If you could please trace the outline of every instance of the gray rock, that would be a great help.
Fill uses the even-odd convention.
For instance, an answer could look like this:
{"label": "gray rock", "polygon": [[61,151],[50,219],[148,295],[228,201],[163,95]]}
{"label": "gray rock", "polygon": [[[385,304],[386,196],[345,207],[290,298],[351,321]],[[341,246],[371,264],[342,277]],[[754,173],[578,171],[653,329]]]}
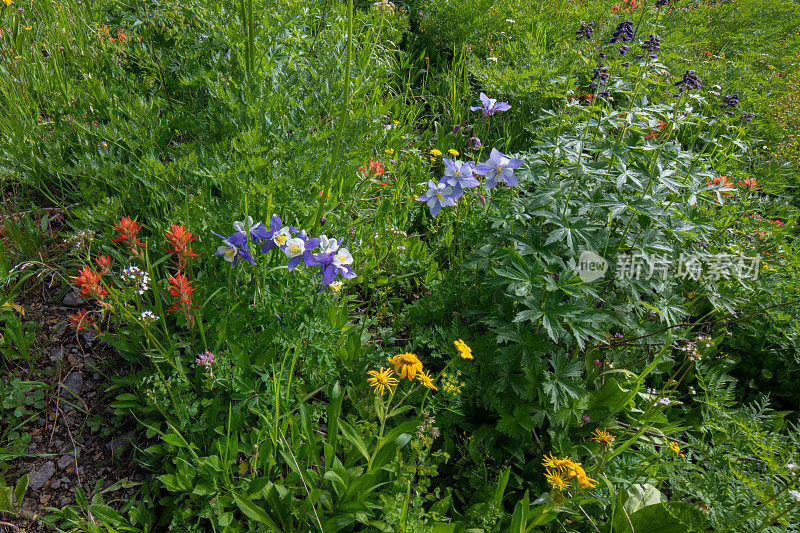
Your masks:
{"label": "gray rock", "polygon": [[71,503],[71,498],[68,496],[64,496],[60,499],[59,503],[59,507],[63,508],[64,507],[65,507]]}
{"label": "gray rock", "polygon": [[97,332],[93,330],[84,332],[81,336],[81,338],[85,347],[90,348],[94,343],[98,336]]}
{"label": "gray rock", "polygon": [[89,368],[91,369],[96,367],[96,361],[93,357],[89,356],[87,356],[83,358],[84,367]]}
{"label": "gray rock", "polygon": [[112,440],[108,442],[105,446],[113,455],[117,455],[122,453],[125,449],[131,442],[135,436],[135,432],[136,431],[132,430],[127,432],[117,439]]}
{"label": "gray rock", "polygon": [[69,455],[64,455],[58,459],[58,466],[59,470],[64,470],[70,466],[74,466],[75,458],[73,454],[67,454]]}
{"label": "gray rock", "polygon": [[66,351],[63,346],[58,346],[50,349],[50,358],[49,356],[51,362],[56,362],[62,359],[66,356]]}
{"label": "gray rock", "polygon": [[28,473],[29,481],[29,487],[33,490],[40,490],[56,471],[53,461],[48,461],[37,470],[32,470]]}
{"label": "gray rock", "polygon": [[83,384],[83,377],[81,373],[77,372],[72,372],[65,378],[63,382],[63,386],[69,389],[78,396],[81,391]]}
{"label": "gray rock", "polygon": [[72,354],[76,354],[78,353],[78,349],[74,347],[70,349],[70,351]]}
{"label": "gray rock", "polygon": [[86,300],[76,291],[72,290],[63,297],[62,302],[65,306],[72,307],[78,307],[85,304]]}

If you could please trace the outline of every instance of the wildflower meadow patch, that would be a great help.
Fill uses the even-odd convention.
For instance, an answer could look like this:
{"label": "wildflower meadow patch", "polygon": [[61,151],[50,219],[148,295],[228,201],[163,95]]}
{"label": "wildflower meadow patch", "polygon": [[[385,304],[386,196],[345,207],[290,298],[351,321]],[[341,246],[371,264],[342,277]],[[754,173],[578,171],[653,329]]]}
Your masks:
{"label": "wildflower meadow patch", "polygon": [[0,236],[0,368],[3,374],[0,436],[0,529],[35,531],[188,531],[581,532],[796,531],[800,522],[800,444],[797,397],[800,392],[800,287],[798,283],[796,119],[793,96],[800,81],[796,2],[637,0],[571,3],[465,1],[216,3],[10,1],[0,5],[4,51]]}

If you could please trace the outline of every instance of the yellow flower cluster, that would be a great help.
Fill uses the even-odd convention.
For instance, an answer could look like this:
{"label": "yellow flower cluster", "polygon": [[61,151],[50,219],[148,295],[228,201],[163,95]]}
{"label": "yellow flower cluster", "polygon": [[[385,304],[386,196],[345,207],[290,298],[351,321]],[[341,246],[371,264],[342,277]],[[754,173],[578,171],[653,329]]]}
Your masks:
{"label": "yellow flower cluster", "polygon": [[677,456],[675,457],[685,457],[685,453],[682,453],[681,449],[677,442],[673,441],[671,441],[665,437],[664,438],[666,442],[667,440],[669,449]]}
{"label": "yellow flower cluster", "polygon": [[441,378],[441,383],[443,391],[448,394],[454,396],[460,394],[461,390],[465,383],[460,381],[461,372],[457,370],[456,374],[452,374],[444,373]]}
{"label": "yellow flower cluster", "polygon": [[599,428],[594,430],[592,439],[598,442],[602,448],[610,449],[613,445],[615,438],[614,436],[607,432],[607,429],[600,430]]}
{"label": "yellow flower cluster", "polygon": [[545,476],[555,490],[562,490],[572,485],[569,479],[576,478],[578,487],[583,488],[595,488],[599,483],[587,475],[580,463],[572,461],[571,457],[557,458],[551,454],[544,457],[543,465],[546,469]]}
{"label": "yellow flower cluster", "polygon": [[[443,156],[443,152],[440,150],[435,148],[429,151],[431,156],[429,160],[434,161],[439,157]],[[457,149],[452,148],[447,151],[451,156],[455,157],[461,154],[456,150]]]}
{"label": "yellow flower cluster", "polygon": [[[415,378],[424,386],[433,390],[438,390],[435,385],[433,376],[428,371],[424,371],[422,363],[414,353],[403,353],[387,358],[389,362],[394,368],[393,372],[391,368],[384,370],[383,366],[378,370],[371,370],[367,372],[370,377],[367,382],[373,388],[374,392],[382,395],[385,388],[389,389],[390,393],[394,391],[391,388],[399,384],[399,379],[407,379],[412,382]],[[394,377],[395,372],[399,378]]]}
{"label": "yellow flower cluster", "polygon": [[461,339],[453,342],[458,350],[461,357],[465,359],[473,359],[472,351],[470,347]]}

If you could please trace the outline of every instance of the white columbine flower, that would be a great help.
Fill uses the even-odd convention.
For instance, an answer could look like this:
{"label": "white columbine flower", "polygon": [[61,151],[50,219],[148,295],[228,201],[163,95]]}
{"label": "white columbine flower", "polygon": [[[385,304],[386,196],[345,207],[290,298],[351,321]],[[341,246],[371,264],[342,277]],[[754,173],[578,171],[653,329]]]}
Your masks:
{"label": "white columbine flower", "polygon": [[232,262],[236,259],[238,252],[237,247],[225,239],[222,245],[217,248],[215,255],[222,255],[227,262]]}
{"label": "white columbine flower", "polygon": [[330,254],[335,252],[338,250],[339,246],[338,240],[334,238],[329,238],[324,234],[320,236],[320,253],[326,254]]}
{"label": "white columbine flower", "polygon": [[296,257],[302,255],[305,250],[305,241],[299,238],[291,238],[286,241],[285,246],[283,250],[287,257],[291,258]]}
{"label": "white columbine flower", "polygon": [[274,234],[273,241],[277,246],[281,247],[285,246],[287,242],[291,237],[291,232],[288,227],[284,227]]}
{"label": "white columbine flower", "polygon": [[340,267],[344,265],[348,265],[353,263],[353,257],[347,249],[343,248],[338,250],[333,259],[333,266]]}
{"label": "white columbine flower", "polygon": [[241,221],[234,221],[233,226],[237,233],[241,233],[245,235],[251,235],[256,228],[259,224],[259,223],[253,221],[253,219],[251,216],[247,216],[245,220]]}

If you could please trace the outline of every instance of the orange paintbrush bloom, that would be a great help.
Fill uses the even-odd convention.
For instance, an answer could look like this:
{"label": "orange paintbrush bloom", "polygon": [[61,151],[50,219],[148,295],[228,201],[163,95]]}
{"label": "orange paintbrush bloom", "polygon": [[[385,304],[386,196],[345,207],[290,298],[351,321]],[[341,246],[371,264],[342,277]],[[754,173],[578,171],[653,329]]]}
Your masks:
{"label": "orange paintbrush bloom", "polygon": [[189,244],[198,237],[189,231],[182,226],[174,224],[166,232],[166,237],[172,248],[164,248],[165,251],[176,254],[178,261],[180,271],[185,266],[189,257],[197,257],[198,255],[193,252]]}
{"label": "orange paintbrush bloom", "polygon": [[107,273],[113,260],[107,256],[99,256],[96,260],[97,264],[100,269],[101,273],[103,274]]}
{"label": "orange paintbrush bloom", "polygon": [[143,243],[138,240],[138,233],[143,226],[136,221],[128,217],[124,217],[114,224],[115,228],[119,235],[111,241],[118,242],[126,241],[133,255],[139,255],[139,247],[144,247]]}
{"label": "orange paintbrush bloom", "polygon": [[196,287],[192,287],[187,278],[180,271],[173,276],[169,276],[170,285],[170,294],[176,298],[176,302],[169,310],[181,309],[184,313],[188,322],[193,322],[193,315],[191,311],[198,308],[192,299],[191,293],[196,290]]}
{"label": "orange paintbrush bloom", "polygon": [[109,293],[100,283],[100,280],[103,274],[94,272],[88,267],[84,267],[79,273],[79,275],[72,278],[80,289],[82,295],[87,296],[93,296],[98,298]]}

